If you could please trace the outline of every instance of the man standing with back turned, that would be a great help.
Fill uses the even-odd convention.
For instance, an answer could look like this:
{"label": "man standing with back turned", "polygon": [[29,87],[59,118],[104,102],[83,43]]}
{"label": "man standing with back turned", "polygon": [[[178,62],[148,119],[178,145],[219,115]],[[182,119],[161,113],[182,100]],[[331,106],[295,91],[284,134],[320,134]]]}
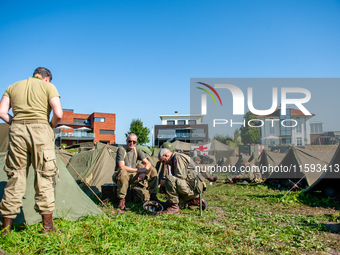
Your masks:
{"label": "man standing with back turned", "polygon": [[[19,213],[26,187],[26,179],[29,167],[32,164],[35,170],[35,181],[34,187],[36,192],[35,199],[35,210],[42,215],[44,233],[48,233],[54,230],[52,216],[55,206],[55,200],[53,182],[53,178],[56,174],[58,169],[56,164],[54,148],[54,135],[53,128],[58,124],[62,117],[63,113],[58,92],[54,85],[50,83],[52,79],[52,74],[47,68],[39,67],[34,72],[32,77],[15,83],[8,87],[1,100],[0,105],[0,118],[11,125],[9,133],[9,147],[4,169],[7,173],[8,179],[0,206],[0,212],[3,219],[3,230],[2,235],[7,235],[11,228],[12,221]],[[51,110],[53,110],[53,116],[49,124],[49,118]],[[12,107],[13,117],[8,113]]]}

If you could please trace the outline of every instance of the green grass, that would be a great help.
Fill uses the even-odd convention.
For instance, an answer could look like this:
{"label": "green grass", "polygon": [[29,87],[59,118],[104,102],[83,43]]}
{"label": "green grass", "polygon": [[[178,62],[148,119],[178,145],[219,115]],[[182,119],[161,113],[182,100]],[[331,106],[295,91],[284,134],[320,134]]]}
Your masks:
{"label": "green grass", "polygon": [[179,215],[167,215],[153,216],[149,215],[141,209],[141,204],[128,204],[128,212],[118,215],[116,210],[111,207],[115,214],[108,217],[87,217],[75,222],[69,222],[63,219],[55,220],[55,225],[64,233],[56,233],[46,236],[41,233],[42,223],[29,226],[14,226],[14,230],[7,236],[0,239],[0,247],[10,254],[140,254],[321,254],[340,250],[339,223],[339,205],[333,201],[299,193],[291,193],[281,199],[286,192],[272,189],[264,185],[245,185],[241,184],[233,185],[225,185],[222,181],[208,186],[208,190],[203,196],[208,200],[210,208],[200,218],[198,210],[183,209]]}

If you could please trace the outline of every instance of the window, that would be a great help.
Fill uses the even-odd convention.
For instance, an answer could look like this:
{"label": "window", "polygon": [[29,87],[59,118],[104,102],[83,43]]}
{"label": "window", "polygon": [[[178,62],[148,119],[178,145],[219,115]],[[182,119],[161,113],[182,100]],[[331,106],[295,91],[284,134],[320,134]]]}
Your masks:
{"label": "window", "polygon": [[274,127],[270,126],[270,134],[274,134],[275,132]]}
{"label": "window", "polygon": [[196,125],[196,120],[189,120],[188,123],[190,125]]}
{"label": "window", "polygon": [[94,122],[105,122],[105,118],[94,118]]}
{"label": "window", "polygon": [[181,129],[180,130],[176,130],[176,137],[185,138],[190,138],[190,130],[184,129],[185,130]]}
{"label": "window", "polygon": [[87,120],[86,119],[74,118],[73,121],[73,123],[77,123],[82,124],[86,123]]}
{"label": "window", "polygon": [[300,117],[296,118],[297,123],[296,130],[297,133],[302,133],[302,123],[300,118],[298,118]]}
{"label": "window", "polygon": [[175,136],[175,129],[159,129],[158,134],[158,138],[171,138]]}
{"label": "window", "polygon": [[175,121],[173,120],[167,120],[167,125],[175,125]]}
{"label": "window", "polygon": [[109,135],[114,135],[115,134],[115,130],[100,130],[100,134]]}
{"label": "window", "polygon": [[[292,128],[290,126],[294,125],[293,124],[292,121],[285,121],[283,120],[291,119],[291,109],[286,109],[286,115],[281,115],[281,112],[280,115],[280,122],[284,121],[284,125],[289,127],[284,127],[285,126],[281,125],[281,130],[280,135],[283,136],[291,136],[292,134]],[[287,144],[291,142],[289,141],[288,143],[287,141],[285,143]]]}
{"label": "window", "polygon": [[299,137],[297,139],[297,144],[298,146],[302,146],[302,139],[303,138]]}
{"label": "window", "polygon": [[282,139],[281,140],[281,144],[290,144],[291,143],[291,139],[289,138],[284,138]]}
{"label": "window", "polygon": [[178,125],[185,125],[185,120],[178,120]]}
{"label": "window", "polygon": [[310,124],[311,132],[312,133],[323,133],[323,123],[312,123]]}
{"label": "window", "polygon": [[199,137],[200,138],[205,137],[205,135],[204,128],[195,128],[197,129],[192,129],[191,132],[191,137],[197,137],[195,138]]}

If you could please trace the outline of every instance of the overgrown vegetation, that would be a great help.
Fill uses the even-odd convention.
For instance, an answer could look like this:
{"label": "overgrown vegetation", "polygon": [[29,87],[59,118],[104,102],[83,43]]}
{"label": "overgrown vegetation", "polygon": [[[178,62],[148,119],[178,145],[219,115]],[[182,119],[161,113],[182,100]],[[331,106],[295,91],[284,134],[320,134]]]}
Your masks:
{"label": "overgrown vegetation", "polygon": [[297,193],[290,193],[284,197],[286,191],[275,190],[264,185],[254,184],[248,185],[240,184],[234,185],[226,184],[221,180],[209,186],[204,196],[209,202],[209,210],[205,211],[200,218],[198,210],[183,209],[179,215],[168,215],[152,216],[143,211],[140,204],[127,204],[130,211],[117,215],[117,210],[110,207],[114,212],[114,216],[107,213],[108,217],[87,217],[76,222],[69,222],[65,220],[56,220],[56,226],[64,232],[46,236],[41,233],[42,223],[30,226],[15,226],[13,232],[0,240],[0,247],[9,253],[18,254],[31,254],[35,253],[54,254],[115,254],[220,254],[313,254],[334,253],[339,250],[340,240],[339,233],[339,204],[331,199]]}

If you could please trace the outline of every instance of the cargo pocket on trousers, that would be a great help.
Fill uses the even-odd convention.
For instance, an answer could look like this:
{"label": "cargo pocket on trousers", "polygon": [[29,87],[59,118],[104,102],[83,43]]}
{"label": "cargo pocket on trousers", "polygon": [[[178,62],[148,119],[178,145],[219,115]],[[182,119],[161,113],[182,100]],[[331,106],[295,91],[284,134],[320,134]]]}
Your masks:
{"label": "cargo pocket on trousers", "polygon": [[179,195],[186,196],[194,195],[193,194],[193,192],[190,187],[186,181],[181,179],[177,179],[176,183],[177,187],[177,191]]}
{"label": "cargo pocket on trousers", "polygon": [[43,153],[44,162],[43,164],[43,168],[41,172],[43,177],[54,177],[56,174],[58,169],[56,164],[55,153],[54,149],[50,150],[44,150]]}

